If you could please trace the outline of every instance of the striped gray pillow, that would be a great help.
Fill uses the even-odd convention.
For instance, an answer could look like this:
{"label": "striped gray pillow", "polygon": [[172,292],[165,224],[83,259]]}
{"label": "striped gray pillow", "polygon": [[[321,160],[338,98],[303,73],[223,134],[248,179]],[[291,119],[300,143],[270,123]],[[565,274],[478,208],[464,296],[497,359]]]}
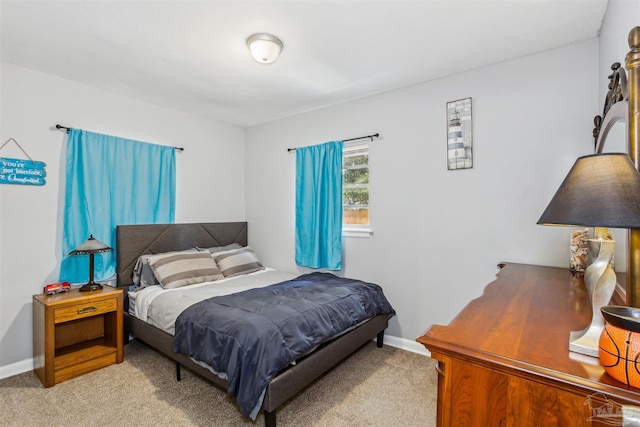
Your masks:
{"label": "striped gray pillow", "polygon": [[231,277],[250,273],[265,269],[265,268],[259,261],[256,255],[249,246],[243,248],[224,252],[215,253],[211,255],[222,273],[225,277]]}
{"label": "striped gray pillow", "polygon": [[242,248],[243,246],[237,243],[233,243],[225,246],[210,247],[206,248],[197,247],[196,249],[199,251],[207,251],[212,254],[214,253],[238,249]]}
{"label": "striped gray pillow", "polygon": [[[143,255],[139,257],[134,268],[133,275],[133,282],[136,291],[140,290],[148,286],[160,285],[160,284],[149,264],[149,257],[153,257],[154,253],[149,255]],[[182,251],[176,251],[160,253],[164,255],[185,252],[194,252],[198,250],[195,248]],[[154,255],[160,255],[159,253]]]}
{"label": "striped gray pillow", "polygon": [[176,253],[161,254],[149,256],[149,264],[159,282],[163,288],[167,289],[176,288],[193,284],[218,280],[224,277],[217,265],[208,252],[180,252]]}

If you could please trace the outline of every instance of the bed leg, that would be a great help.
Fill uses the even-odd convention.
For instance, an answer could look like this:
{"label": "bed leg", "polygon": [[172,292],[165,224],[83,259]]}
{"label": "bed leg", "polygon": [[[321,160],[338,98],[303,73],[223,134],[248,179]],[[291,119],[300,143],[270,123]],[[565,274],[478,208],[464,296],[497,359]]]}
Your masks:
{"label": "bed leg", "polygon": [[276,427],[276,413],[275,411],[271,412],[265,410],[264,412],[265,422],[265,427]]}
{"label": "bed leg", "polygon": [[177,381],[181,381],[181,367],[180,363],[176,362],[176,379]]}
{"label": "bed leg", "polygon": [[377,338],[376,343],[378,348],[382,348],[383,347],[384,335],[384,331],[382,331],[377,334]]}

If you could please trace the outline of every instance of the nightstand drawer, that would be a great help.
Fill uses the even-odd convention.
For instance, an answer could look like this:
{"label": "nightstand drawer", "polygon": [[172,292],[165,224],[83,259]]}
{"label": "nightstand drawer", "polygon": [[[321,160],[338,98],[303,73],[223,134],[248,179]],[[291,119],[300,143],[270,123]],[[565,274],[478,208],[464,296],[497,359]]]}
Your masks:
{"label": "nightstand drawer", "polygon": [[111,299],[102,300],[56,309],[55,312],[55,323],[60,323],[105,313],[112,312],[117,310],[117,301],[116,297]]}

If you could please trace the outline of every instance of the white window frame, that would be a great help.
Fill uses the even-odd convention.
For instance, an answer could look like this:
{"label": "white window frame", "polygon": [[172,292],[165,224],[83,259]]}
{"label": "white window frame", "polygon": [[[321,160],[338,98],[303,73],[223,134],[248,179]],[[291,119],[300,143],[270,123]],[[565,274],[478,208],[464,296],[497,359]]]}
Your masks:
{"label": "white window frame", "polygon": [[[349,224],[343,224],[342,231],[342,237],[363,237],[367,238],[373,236],[373,229],[371,228],[372,222],[372,215],[371,194],[370,192],[371,188],[370,181],[368,185],[369,191],[369,202],[368,206],[369,210],[369,225]],[[354,141],[344,143],[343,148],[343,157],[350,151],[366,148],[369,156],[369,161],[368,165],[369,171],[369,178],[371,170],[370,157],[370,142]]]}

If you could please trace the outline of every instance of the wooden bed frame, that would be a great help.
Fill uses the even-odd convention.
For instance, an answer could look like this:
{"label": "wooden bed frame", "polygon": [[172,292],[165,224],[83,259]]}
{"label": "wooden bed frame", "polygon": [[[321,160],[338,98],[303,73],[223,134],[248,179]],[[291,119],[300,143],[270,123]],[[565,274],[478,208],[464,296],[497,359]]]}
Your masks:
{"label": "wooden bed frame", "polygon": [[[227,382],[205,368],[195,363],[188,356],[172,351],[173,336],[128,314],[128,304],[126,292],[132,283],[133,268],[139,256],[144,255],[200,247],[226,246],[232,243],[247,246],[247,222],[219,223],[128,225],[118,226],[116,231],[117,249],[117,288],[124,288],[125,294],[124,334],[126,344],[130,334],[164,354],[176,362],[178,381],[181,364],[226,390]],[[276,409],[327,371],[375,337],[377,337],[377,346],[382,348],[384,332],[388,325],[389,315],[378,315],[345,334],[321,346],[312,353],[279,373],[268,385],[262,407],[265,418],[265,427],[276,427]]]}

